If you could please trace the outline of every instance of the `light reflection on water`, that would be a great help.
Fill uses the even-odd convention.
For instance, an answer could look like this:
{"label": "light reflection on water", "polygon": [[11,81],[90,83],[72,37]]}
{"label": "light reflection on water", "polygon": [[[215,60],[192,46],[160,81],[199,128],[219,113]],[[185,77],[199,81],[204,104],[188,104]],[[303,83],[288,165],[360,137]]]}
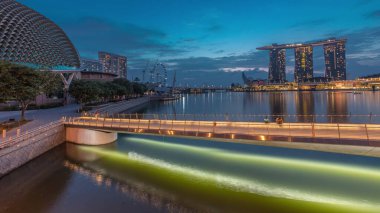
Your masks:
{"label": "light reflection on water", "polygon": [[[286,121],[297,122],[322,122],[345,123],[349,122],[362,123],[380,123],[380,117],[371,116],[353,116],[358,115],[380,114],[380,92],[364,91],[359,94],[355,94],[350,91],[300,91],[298,92],[290,91],[288,92],[264,92],[242,93],[226,92],[228,93],[211,93],[192,95],[185,95],[183,99],[171,102],[159,102],[153,103],[140,110],[139,113],[156,114],[174,114],[178,115],[183,114],[195,114],[208,115],[208,119],[214,119],[215,115],[222,115],[226,114],[235,115],[276,115],[268,118],[273,120],[280,115],[292,115],[284,117]],[[257,121],[263,121],[264,117],[243,116],[235,119],[245,119]],[[338,116],[327,117],[321,115],[342,115]],[[189,115],[188,119],[193,118]]]}
{"label": "light reflection on water", "polygon": [[15,212],[22,212],[25,208],[43,212],[167,212],[306,212],[377,212],[380,205],[380,159],[363,157],[266,147],[179,138],[168,138],[160,136],[119,135],[119,139],[116,143],[99,147],[81,146],[69,144],[54,150],[12,173],[7,177],[0,179],[0,197],[0,211]]}
{"label": "light reflection on water", "polygon": [[85,168],[83,165],[73,162],[67,160],[64,162],[64,166],[74,172],[89,178],[93,183],[100,187],[113,188],[117,191],[129,196],[133,198],[135,201],[140,202],[146,205],[152,206],[158,210],[166,209],[170,209],[170,212],[193,212],[197,210],[188,208],[187,208],[176,203],[170,201],[174,198],[166,194],[157,192],[157,190],[152,190],[152,188],[148,187],[144,184],[140,182],[129,180],[120,180],[115,177],[110,177],[106,174],[100,172],[89,168]]}

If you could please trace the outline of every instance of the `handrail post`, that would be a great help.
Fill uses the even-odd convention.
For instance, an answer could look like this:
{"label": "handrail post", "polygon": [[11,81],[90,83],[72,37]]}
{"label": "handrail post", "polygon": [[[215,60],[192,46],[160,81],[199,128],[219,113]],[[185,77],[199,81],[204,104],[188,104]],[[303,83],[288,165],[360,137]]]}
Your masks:
{"label": "handrail post", "polygon": [[198,122],[198,126],[197,135],[198,136],[200,128],[200,119]]}
{"label": "handrail post", "polygon": [[341,138],[340,129],[339,123],[337,123],[338,132],[339,142],[341,142]]}
{"label": "handrail post", "polygon": [[129,114],[129,118],[128,127],[128,131],[130,131],[130,126],[131,118],[131,114]]}
{"label": "handrail post", "polygon": [[184,135],[186,132],[186,114],[184,114]]}
{"label": "handrail post", "polygon": [[367,124],[365,124],[365,128],[366,132],[367,140],[369,143],[369,136]]}
{"label": "handrail post", "polygon": [[139,131],[140,127],[140,120],[142,119],[138,119],[138,126],[137,128]]}

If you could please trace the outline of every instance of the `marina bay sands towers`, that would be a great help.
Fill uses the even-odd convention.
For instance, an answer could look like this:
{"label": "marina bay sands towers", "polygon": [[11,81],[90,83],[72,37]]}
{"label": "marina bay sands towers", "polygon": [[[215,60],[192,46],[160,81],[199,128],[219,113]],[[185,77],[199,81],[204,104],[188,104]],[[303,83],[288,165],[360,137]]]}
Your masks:
{"label": "marina bay sands towers", "polygon": [[323,46],[324,50],[325,68],[325,78],[333,80],[346,80],[346,56],[345,58],[346,51],[345,49],[346,39],[331,39],[327,40],[309,43],[293,44],[274,44],[270,46],[259,47],[258,50],[269,50],[269,58],[270,56],[268,81],[271,83],[282,83],[286,81],[286,49],[294,49],[295,56],[294,77],[294,81],[301,82],[312,80],[314,76],[313,73],[313,47],[318,46]]}

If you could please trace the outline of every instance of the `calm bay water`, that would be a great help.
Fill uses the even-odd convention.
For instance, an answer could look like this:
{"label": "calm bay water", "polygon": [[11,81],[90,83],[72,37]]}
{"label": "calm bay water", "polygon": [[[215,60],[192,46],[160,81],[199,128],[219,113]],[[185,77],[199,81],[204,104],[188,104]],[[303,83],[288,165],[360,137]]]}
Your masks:
{"label": "calm bay water", "polygon": [[[265,116],[257,116],[260,115],[275,115],[269,118],[273,120],[280,115],[285,115],[285,120],[292,122],[334,122],[345,123],[349,122],[362,123],[380,123],[380,117],[374,115],[380,115],[380,92],[365,91],[359,94],[355,94],[348,91],[303,91],[301,92],[267,92],[247,93],[221,92],[191,95],[185,95],[182,99],[172,102],[156,102],[140,110],[139,113],[177,115],[180,119],[182,114],[207,114],[206,119],[227,119],[234,120],[246,120],[263,121]],[[186,119],[194,119],[191,115],[187,115]],[[196,117],[195,119],[201,119]]]}
{"label": "calm bay water", "polygon": [[58,147],[8,175],[0,179],[0,212],[6,212],[377,212],[380,208],[380,159],[336,154],[227,143],[204,140],[121,134],[117,142],[106,146],[91,147],[68,144]]}
{"label": "calm bay water", "polygon": [[[0,179],[0,212],[190,212],[380,212],[380,158],[375,158],[271,147],[264,147],[252,145],[160,136],[136,135],[119,134],[119,140],[111,145],[93,147],[69,144],[61,145],[6,176]],[[156,102],[140,111],[144,113],[175,115],[186,114],[212,114],[209,119],[218,117],[232,119],[261,120],[260,114],[291,115],[284,119],[305,122],[311,119],[321,122],[378,122],[377,117],[356,117],[351,115],[362,114],[380,114],[380,93],[366,92],[358,94],[343,92],[280,92],[276,93],[213,93],[197,95],[187,95],[183,99],[173,102]],[[352,116],[328,117],[294,117],[295,114],[321,115],[328,114]]]}

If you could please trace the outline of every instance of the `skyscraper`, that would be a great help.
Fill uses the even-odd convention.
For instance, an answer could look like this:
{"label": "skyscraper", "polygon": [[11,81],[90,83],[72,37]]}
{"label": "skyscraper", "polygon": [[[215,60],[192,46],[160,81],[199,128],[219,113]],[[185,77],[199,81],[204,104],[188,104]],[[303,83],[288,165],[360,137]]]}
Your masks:
{"label": "skyscraper", "polygon": [[269,53],[270,55],[270,59],[269,70],[268,79],[270,83],[282,83],[286,81],[286,72],[285,74],[286,66],[286,53],[285,49],[271,49]]}
{"label": "skyscraper", "polygon": [[304,46],[295,48],[295,62],[294,79],[296,82],[300,82],[313,78],[313,47],[310,45],[306,46]]}
{"label": "skyscraper", "polygon": [[295,53],[295,63],[294,78],[296,82],[300,82],[311,79],[315,80],[313,73],[313,48],[316,46],[324,46],[325,66],[326,66],[325,75],[325,80],[346,80],[346,55],[345,45],[348,39],[338,39],[332,38],[327,40],[323,40],[305,43],[277,44],[276,43],[271,45],[255,48],[258,50],[265,50],[270,52],[269,54],[270,58],[268,79],[269,83],[281,83],[286,81],[286,75],[285,71],[286,67],[285,50],[288,49],[294,49]]}
{"label": "skyscraper", "polygon": [[122,56],[110,53],[104,52],[99,52],[99,60],[100,62],[103,66],[103,72],[117,74],[118,76],[118,78],[126,78],[127,74],[127,58],[124,56]]}
{"label": "skyscraper", "polygon": [[325,73],[325,77],[330,78],[334,80],[346,80],[346,55],[345,57],[346,51],[345,46],[346,40],[340,40],[333,43],[327,44],[324,45],[325,64],[326,68]]}

